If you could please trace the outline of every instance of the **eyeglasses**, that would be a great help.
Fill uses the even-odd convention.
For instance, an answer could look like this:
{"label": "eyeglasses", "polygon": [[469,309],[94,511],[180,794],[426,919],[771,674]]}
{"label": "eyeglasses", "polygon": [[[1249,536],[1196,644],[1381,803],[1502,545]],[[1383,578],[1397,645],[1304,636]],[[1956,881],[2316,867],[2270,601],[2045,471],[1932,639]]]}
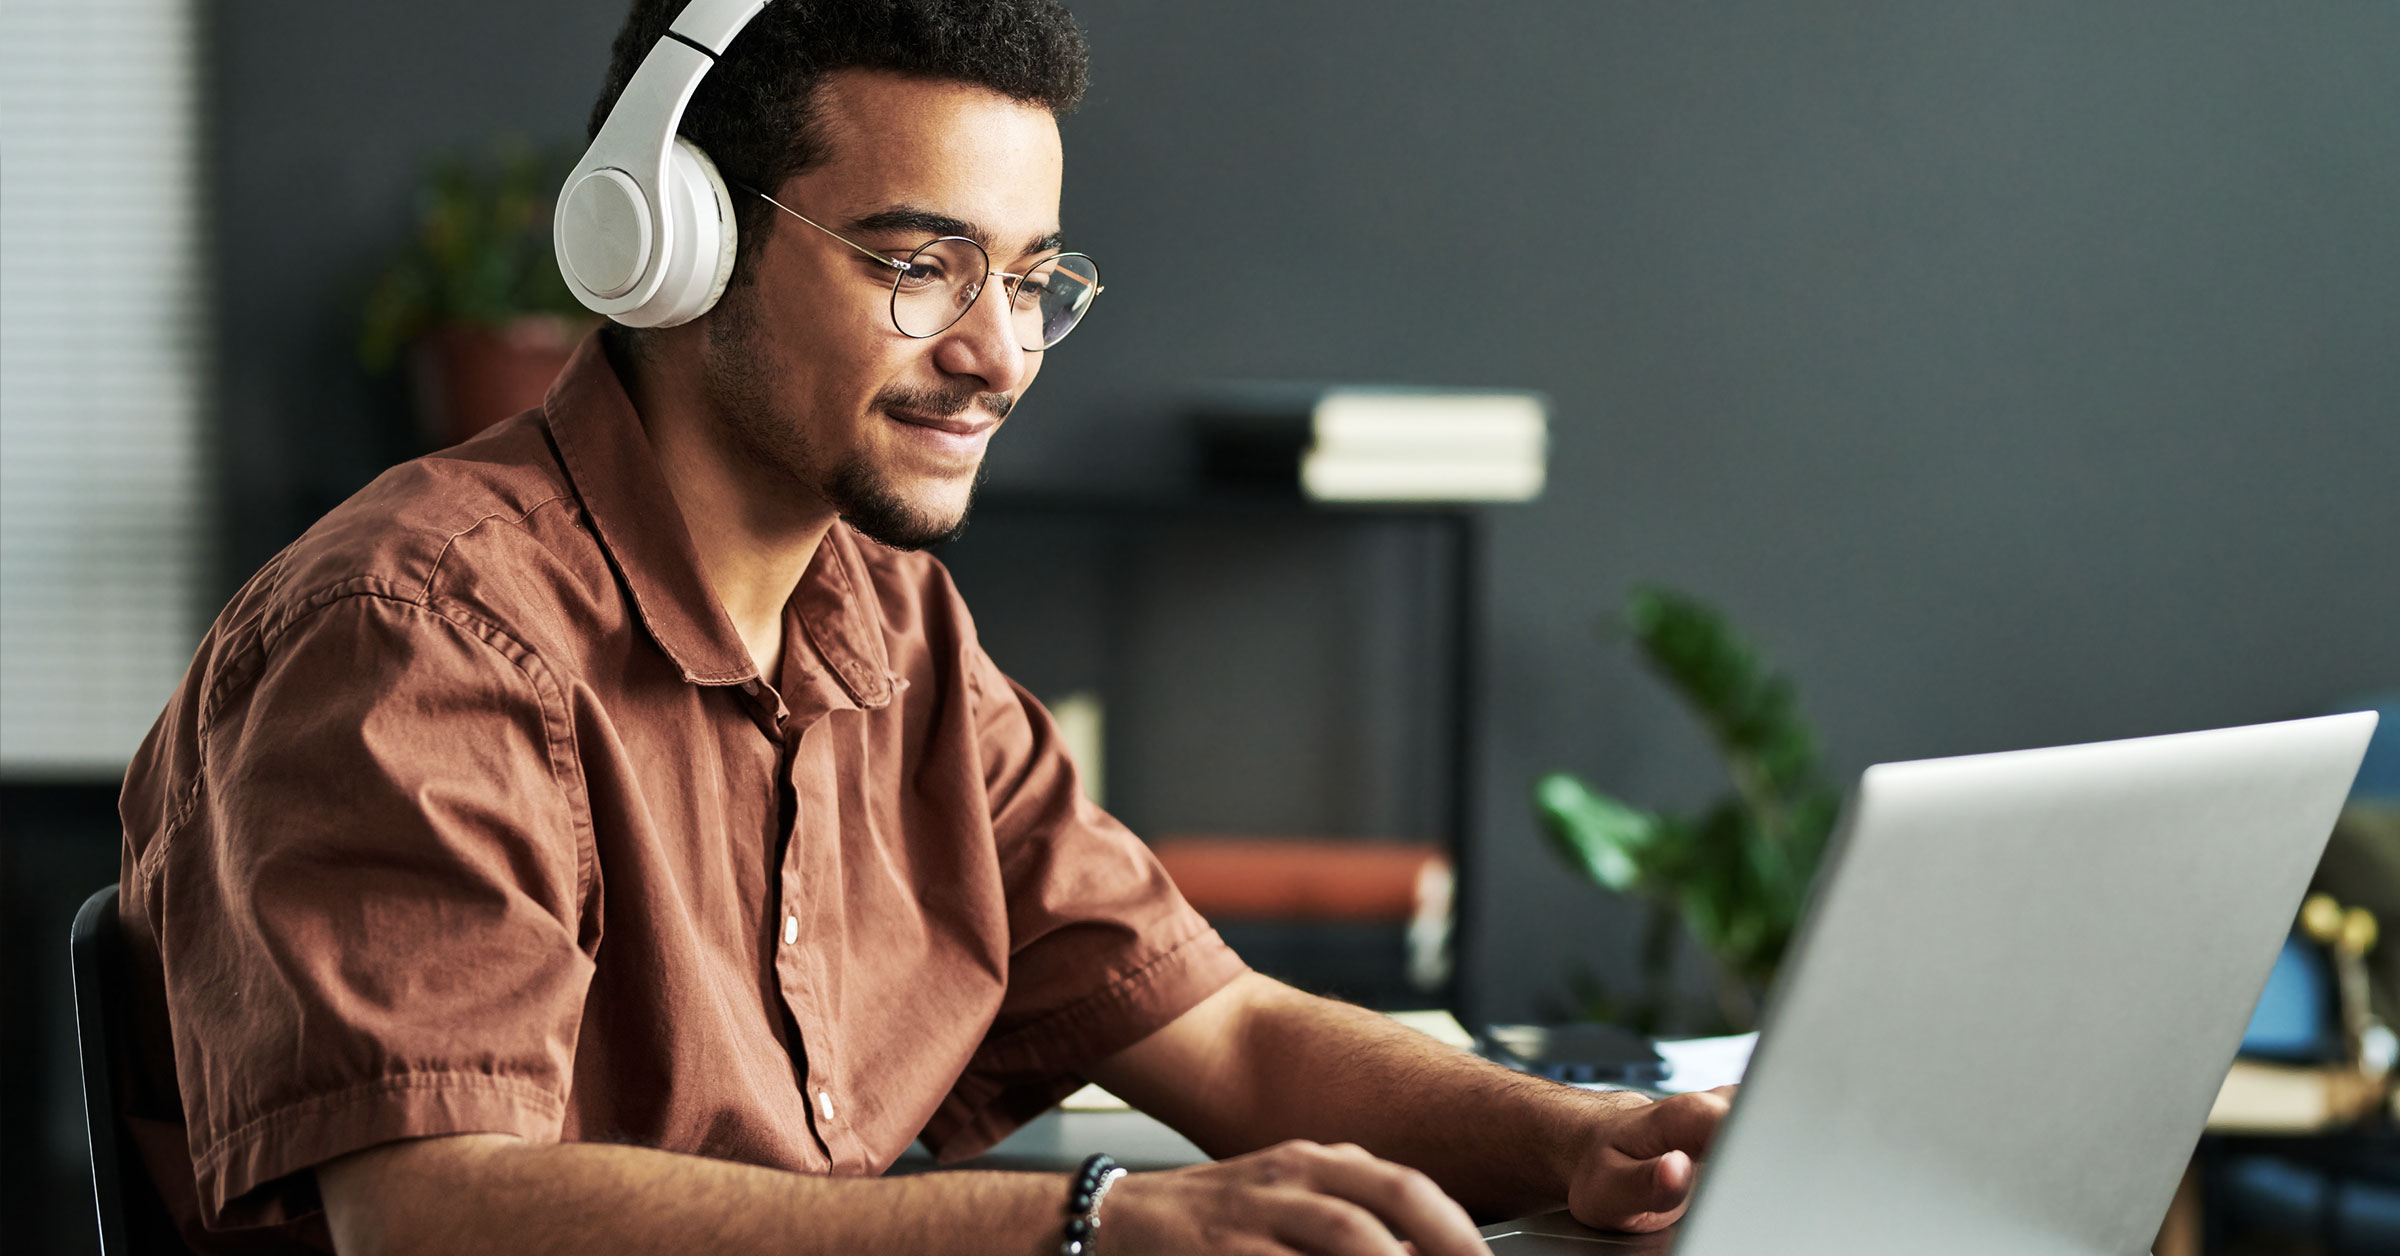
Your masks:
{"label": "eyeglasses", "polygon": [[1003,281],[1012,326],[1023,349],[1036,353],[1056,344],[1075,328],[1101,290],[1095,262],[1085,254],[1069,252],[1045,258],[1023,273],[992,271],[987,251],[973,239],[957,236],[938,237],[900,259],[871,249],[797,212],[764,192],[738,184],[780,210],[896,272],[889,306],[895,328],[908,337],[922,339],[940,335],[964,317],[994,275]]}

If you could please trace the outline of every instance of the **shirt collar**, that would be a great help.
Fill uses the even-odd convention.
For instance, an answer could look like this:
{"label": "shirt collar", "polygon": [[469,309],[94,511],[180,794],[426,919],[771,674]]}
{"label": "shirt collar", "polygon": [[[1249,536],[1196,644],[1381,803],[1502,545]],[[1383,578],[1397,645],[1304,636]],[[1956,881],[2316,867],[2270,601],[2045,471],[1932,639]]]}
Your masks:
{"label": "shirt collar", "polygon": [[[817,656],[859,707],[881,708],[891,701],[893,685],[880,610],[874,584],[855,532],[846,522],[837,521],[820,543],[809,568],[788,602],[789,617],[798,621]],[[786,653],[793,653],[796,643],[787,640]]]}
{"label": "shirt collar", "polygon": [[[544,400],[544,414],[564,469],[647,630],[692,684],[727,685],[759,678],[745,644],[703,576],[696,548],[635,409],[596,332],[584,340]],[[825,537],[788,604],[814,650],[855,703],[879,708],[891,700],[890,674],[874,587],[849,526],[838,521]],[[798,643],[786,640],[787,655]]]}

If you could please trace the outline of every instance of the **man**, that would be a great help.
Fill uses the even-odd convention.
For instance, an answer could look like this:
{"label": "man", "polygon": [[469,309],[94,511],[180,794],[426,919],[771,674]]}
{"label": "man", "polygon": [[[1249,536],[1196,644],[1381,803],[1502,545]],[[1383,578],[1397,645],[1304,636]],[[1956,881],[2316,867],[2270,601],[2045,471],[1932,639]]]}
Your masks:
{"label": "man", "polygon": [[[1091,1236],[1099,1253],[1482,1251],[1469,1219],[1569,1204],[1591,1224],[1652,1230],[1679,1216],[1725,1095],[1647,1103],[1530,1080],[1249,972],[1181,900],[1137,839],[1084,801],[1048,718],[989,661],[937,563],[913,552],[959,527],[988,441],[1030,387],[1054,338],[1039,316],[1059,238],[1060,114],[1082,95],[1085,49],[1071,19],[1048,0],[863,4],[773,0],[705,80],[681,126],[736,188],[740,249],[722,301],[691,323],[587,342],[540,411],[382,477],[268,565],[223,613],[127,780],[125,909],[152,1023],[168,1026],[177,1111],[134,1132],[194,1240],[357,1251],[1043,1253]],[[915,1138],[952,1160],[986,1147],[1089,1077],[1227,1159],[1123,1180],[1096,1201],[1056,1175],[965,1172],[876,1179]],[[679,4],[641,0],[619,41],[600,117]],[[928,322],[926,293],[955,298]]]}

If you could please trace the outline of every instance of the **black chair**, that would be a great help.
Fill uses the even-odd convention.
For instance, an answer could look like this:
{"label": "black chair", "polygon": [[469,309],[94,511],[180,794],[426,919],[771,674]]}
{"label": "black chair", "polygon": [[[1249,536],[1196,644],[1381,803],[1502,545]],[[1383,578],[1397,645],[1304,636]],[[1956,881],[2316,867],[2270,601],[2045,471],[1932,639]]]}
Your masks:
{"label": "black chair", "polygon": [[152,1253],[188,1253],[151,1184],[138,1152],[125,1135],[135,1057],[122,931],[118,915],[118,887],[113,884],[88,897],[75,916],[71,941],[73,983],[101,1256],[129,1256]]}

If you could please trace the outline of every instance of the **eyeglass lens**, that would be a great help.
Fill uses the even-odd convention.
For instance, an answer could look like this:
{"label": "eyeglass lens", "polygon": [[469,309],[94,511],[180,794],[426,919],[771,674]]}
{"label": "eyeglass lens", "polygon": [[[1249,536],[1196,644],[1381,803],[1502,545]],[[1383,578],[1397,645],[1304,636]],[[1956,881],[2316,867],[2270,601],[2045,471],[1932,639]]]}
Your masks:
{"label": "eyeglass lens", "polygon": [[[962,237],[946,237],[929,242],[910,256],[896,276],[891,306],[895,325],[907,336],[923,338],[941,334],[967,313],[989,276],[987,255],[977,243]],[[1065,337],[1081,319],[1098,289],[1096,266],[1086,255],[1069,253],[1045,259],[1016,281],[1008,291],[1010,317],[1022,348],[1044,350]]]}

